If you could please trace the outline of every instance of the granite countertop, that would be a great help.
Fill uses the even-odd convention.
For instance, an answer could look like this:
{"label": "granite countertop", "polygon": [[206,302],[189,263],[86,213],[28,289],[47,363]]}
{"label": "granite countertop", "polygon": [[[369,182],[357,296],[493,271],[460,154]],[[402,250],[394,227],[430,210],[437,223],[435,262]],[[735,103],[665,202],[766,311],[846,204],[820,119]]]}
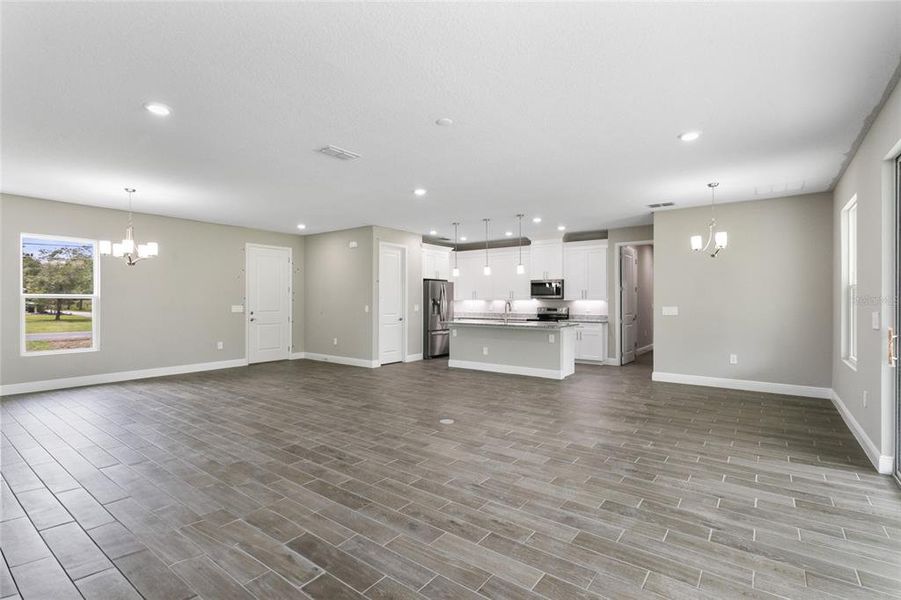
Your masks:
{"label": "granite countertop", "polygon": [[506,323],[501,319],[468,319],[462,318],[447,323],[451,326],[471,326],[494,327],[526,328],[531,329],[560,329],[570,327],[578,327],[578,323],[567,321],[528,321],[520,319],[510,319]]}

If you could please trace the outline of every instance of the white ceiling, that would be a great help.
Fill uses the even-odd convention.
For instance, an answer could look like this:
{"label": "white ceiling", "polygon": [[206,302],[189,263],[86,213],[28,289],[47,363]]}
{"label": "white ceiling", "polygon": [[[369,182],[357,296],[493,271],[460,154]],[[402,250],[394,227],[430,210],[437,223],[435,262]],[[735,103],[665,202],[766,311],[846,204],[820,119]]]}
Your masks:
{"label": "white ceiling", "polygon": [[[310,233],[368,224],[449,234],[451,221],[463,221],[462,233],[481,240],[483,216],[495,219],[496,232],[512,228],[516,212],[545,218],[540,227],[527,222],[525,234],[535,238],[554,236],[559,222],[573,231],[650,222],[647,204],[671,200],[682,206],[707,202],[706,182],[718,179],[723,202],[828,190],[867,115],[877,103],[901,56],[901,2],[847,3],[562,4],[4,3],[2,9],[2,191],[105,207],[124,207],[126,186],[137,187],[137,211],[291,232],[303,221]],[[363,154],[356,162],[343,162],[313,152],[330,143]],[[147,100],[168,103],[174,110],[169,118],[156,118],[141,107]],[[702,129],[702,138],[690,145],[676,140],[677,133]],[[452,128],[433,124],[439,116],[455,119]],[[419,185],[430,191],[422,200],[411,195]]]}

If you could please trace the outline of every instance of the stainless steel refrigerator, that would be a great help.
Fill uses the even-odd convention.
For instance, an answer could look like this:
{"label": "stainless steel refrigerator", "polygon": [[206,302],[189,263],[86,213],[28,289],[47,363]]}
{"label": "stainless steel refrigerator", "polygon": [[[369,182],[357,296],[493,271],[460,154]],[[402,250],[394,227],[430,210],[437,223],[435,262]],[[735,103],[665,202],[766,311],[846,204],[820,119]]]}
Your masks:
{"label": "stainless steel refrigerator", "polygon": [[423,311],[424,321],[423,358],[428,359],[449,355],[449,335],[448,322],[453,321],[453,283],[444,280],[434,279],[423,279]]}

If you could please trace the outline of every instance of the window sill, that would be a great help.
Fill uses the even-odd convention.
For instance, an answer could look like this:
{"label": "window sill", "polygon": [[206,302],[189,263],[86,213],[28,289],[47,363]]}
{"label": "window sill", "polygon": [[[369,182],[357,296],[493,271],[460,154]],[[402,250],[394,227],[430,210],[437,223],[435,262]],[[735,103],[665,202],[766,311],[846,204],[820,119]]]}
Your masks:
{"label": "window sill", "polygon": [[857,365],[857,361],[846,358],[843,358],[842,361],[844,364],[852,370],[856,372],[858,370]]}
{"label": "window sill", "polygon": [[94,347],[90,348],[79,348],[55,350],[33,351],[20,351],[20,356],[25,357],[60,355],[80,353],[95,352],[99,351],[99,347]]}

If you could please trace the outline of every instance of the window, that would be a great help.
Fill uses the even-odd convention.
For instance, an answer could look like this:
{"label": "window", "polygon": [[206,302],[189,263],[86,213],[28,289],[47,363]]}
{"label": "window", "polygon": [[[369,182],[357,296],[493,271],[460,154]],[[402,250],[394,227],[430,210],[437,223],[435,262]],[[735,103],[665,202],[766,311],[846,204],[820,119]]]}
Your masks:
{"label": "window", "polygon": [[856,370],[857,362],[858,338],[858,307],[857,294],[858,278],[857,215],[857,199],[856,194],[843,208],[841,216],[842,291],[842,356],[846,364]]}
{"label": "window", "polygon": [[21,352],[26,355],[36,355],[97,350],[98,345],[97,326],[97,311],[99,296],[99,272],[96,242],[91,240],[34,234],[21,234],[21,295],[22,333]]}

